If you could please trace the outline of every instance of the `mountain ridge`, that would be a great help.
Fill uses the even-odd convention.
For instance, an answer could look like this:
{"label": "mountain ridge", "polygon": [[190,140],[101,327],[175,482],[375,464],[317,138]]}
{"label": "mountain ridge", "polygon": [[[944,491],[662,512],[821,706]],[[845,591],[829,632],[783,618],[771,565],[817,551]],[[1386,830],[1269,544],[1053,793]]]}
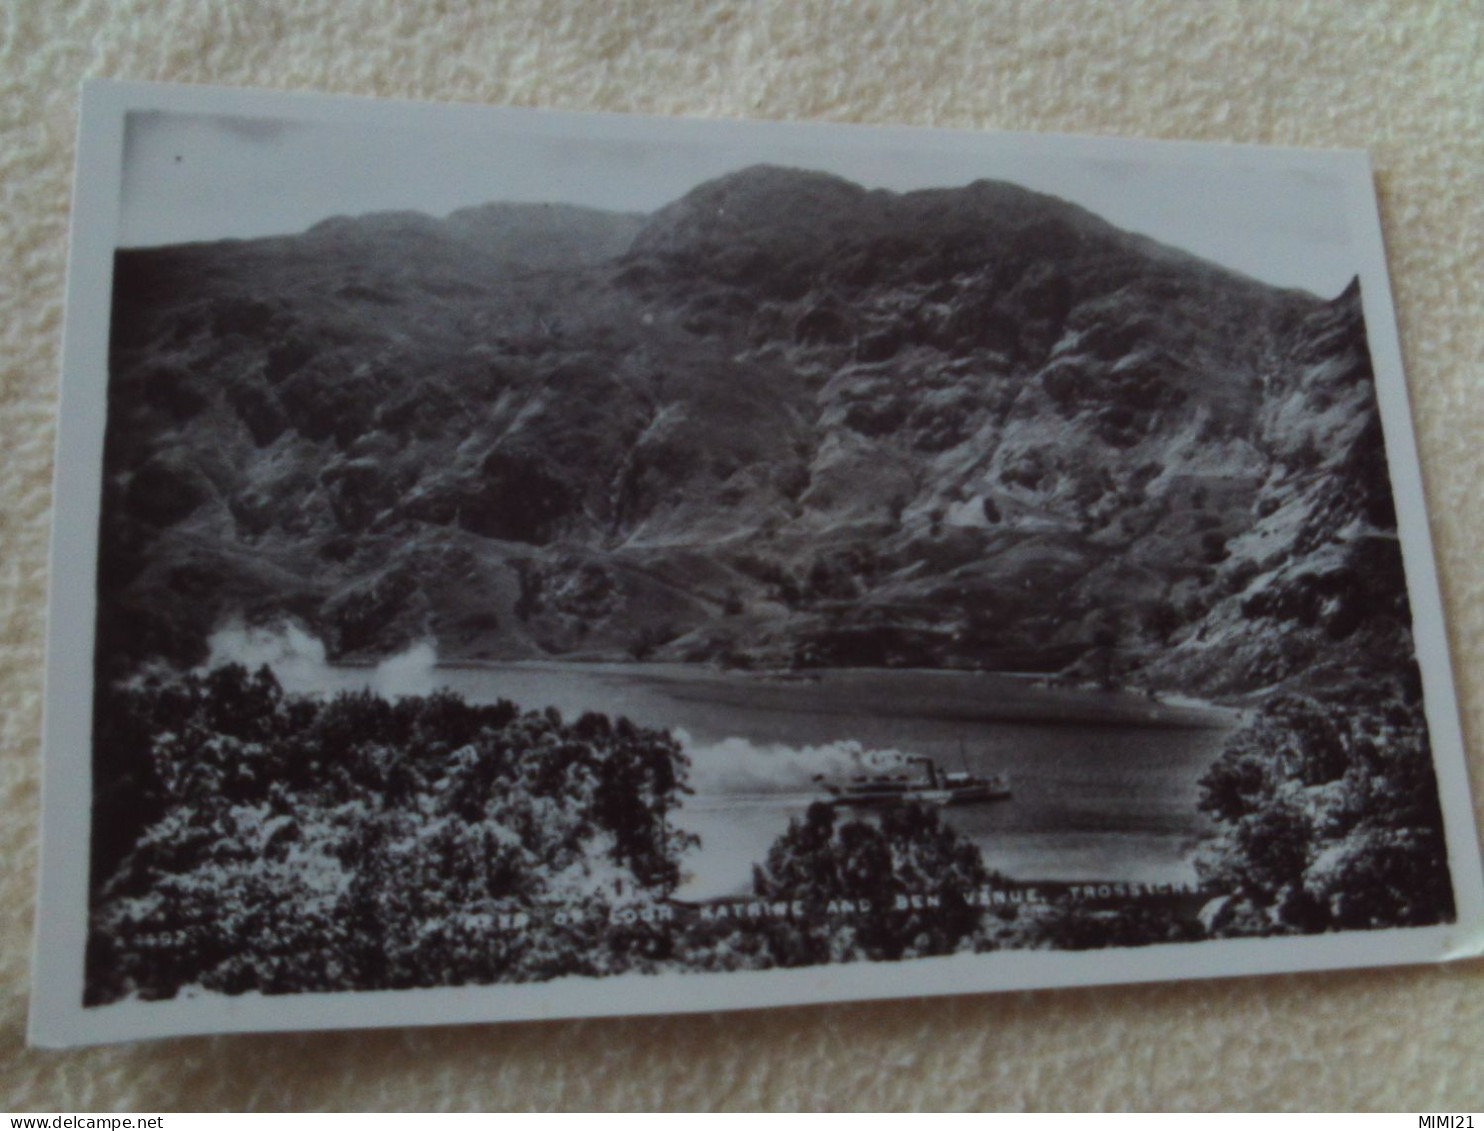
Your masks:
{"label": "mountain ridge", "polygon": [[[118,253],[100,578],[100,653],[122,670],[148,659],[198,663],[208,634],[227,619],[302,621],[341,658],[375,657],[429,637],[447,658],[658,657],[751,666],[908,664],[1094,671],[1114,652],[1122,669],[1173,687],[1238,693],[1325,663],[1354,674],[1409,632],[1398,554],[1346,530],[1383,528],[1389,494],[1357,288],[1331,300],[1272,287],[1109,224],[1081,207],[1000,181],[896,195],[813,172],[755,167],[704,184],[647,217],[562,206],[491,204],[437,219],[398,214],[326,221],[300,236]],[[1303,663],[1259,641],[1299,634]],[[1355,610],[1380,600],[1380,621]]]}

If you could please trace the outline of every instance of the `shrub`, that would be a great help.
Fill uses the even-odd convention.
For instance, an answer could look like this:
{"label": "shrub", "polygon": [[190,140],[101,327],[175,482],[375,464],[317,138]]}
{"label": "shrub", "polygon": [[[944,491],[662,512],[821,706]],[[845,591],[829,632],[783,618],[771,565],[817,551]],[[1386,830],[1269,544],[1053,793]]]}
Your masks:
{"label": "shrub", "polygon": [[[864,820],[839,821],[832,806],[817,802],[772,845],[765,863],[754,870],[754,892],[762,899],[800,901],[813,918],[790,939],[794,951],[780,955],[786,965],[827,952],[836,960],[859,958],[886,960],[954,952],[968,940],[978,926],[980,913],[965,897],[992,879],[975,846],[945,824],[934,809],[909,804],[884,811],[878,825]],[[841,954],[841,936],[825,911],[838,900],[869,908],[851,920],[855,927]],[[911,896],[918,896],[917,905],[901,909],[898,899],[912,903]]]}
{"label": "shrub", "polygon": [[1417,707],[1403,703],[1325,702],[1286,693],[1270,699],[1247,725],[1234,733],[1201,782],[1200,807],[1217,821],[1219,833],[1206,844],[1199,864],[1204,882],[1237,901],[1221,931],[1234,934],[1420,925],[1451,920],[1454,911],[1440,809],[1425,725]]}
{"label": "shrub", "polygon": [[[536,979],[631,968],[662,956],[664,942],[641,928],[610,929],[608,910],[619,896],[656,902],[673,891],[690,837],[670,827],[669,817],[684,790],[688,761],[671,736],[592,713],[567,726],[555,711],[523,713],[506,701],[477,707],[448,692],[390,702],[366,691],[318,701],[285,695],[266,667],[253,674],[231,664],[208,674],[107,692],[96,719],[96,811],[86,1000],[94,1004],[126,997],[169,998],[190,985],[230,994],[385,988]],[[540,917],[542,902],[560,899],[585,925],[564,925]],[[500,917],[531,914],[522,932],[500,931]]]}

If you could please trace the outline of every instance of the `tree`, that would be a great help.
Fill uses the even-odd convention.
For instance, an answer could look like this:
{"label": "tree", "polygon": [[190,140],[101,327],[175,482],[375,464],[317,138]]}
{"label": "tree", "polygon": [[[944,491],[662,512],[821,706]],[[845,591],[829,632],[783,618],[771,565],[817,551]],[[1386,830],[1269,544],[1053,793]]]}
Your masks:
{"label": "tree", "polygon": [[834,953],[835,958],[895,959],[954,952],[970,938],[978,924],[980,914],[967,897],[992,879],[975,846],[942,821],[935,809],[909,804],[883,811],[879,825],[865,820],[838,821],[833,807],[817,802],[772,845],[765,863],[754,871],[754,890],[761,899],[799,901],[811,913],[811,921],[793,941],[798,954],[813,955],[837,949],[842,934],[829,915],[830,906],[851,905],[855,910],[846,954]]}
{"label": "tree", "polygon": [[[99,700],[100,844],[95,866],[87,960],[87,1001],[93,1005],[126,997],[169,998],[188,985],[228,994],[388,988],[505,981],[622,971],[662,960],[668,941],[643,925],[610,929],[610,910],[618,898],[652,905],[669,897],[679,880],[679,858],[695,841],[669,823],[686,785],[688,759],[671,735],[591,713],[568,725],[556,710],[523,713],[506,701],[477,706],[448,691],[389,702],[368,691],[316,700],[285,695],[269,671],[227,666],[206,675],[113,689]],[[539,918],[541,906],[569,906],[580,928]],[[500,930],[500,917],[528,916],[520,931]]]}
{"label": "tree", "polygon": [[1272,933],[1431,924],[1452,918],[1454,910],[1435,781],[1423,721],[1417,709],[1373,700],[1369,689],[1357,689],[1352,702],[1326,702],[1293,693],[1273,696],[1247,725],[1233,733],[1200,784],[1200,807],[1216,821],[1220,832],[1205,845],[1199,864],[1204,883],[1232,899],[1218,933]]}

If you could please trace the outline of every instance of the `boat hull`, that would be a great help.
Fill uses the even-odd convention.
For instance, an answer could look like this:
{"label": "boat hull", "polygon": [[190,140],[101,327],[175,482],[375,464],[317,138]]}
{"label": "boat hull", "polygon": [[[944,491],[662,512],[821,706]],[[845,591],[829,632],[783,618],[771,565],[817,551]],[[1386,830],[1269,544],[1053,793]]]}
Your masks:
{"label": "boat hull", "polygon": [[909,804],[918,804],[943,807],[984,804],[1011,799],[1009,789],[986,786],[954,789],[911,789],[899,793],[881,794],[835,794],[827,799],[828,803],[840,808],[869,809],[887,808]]}

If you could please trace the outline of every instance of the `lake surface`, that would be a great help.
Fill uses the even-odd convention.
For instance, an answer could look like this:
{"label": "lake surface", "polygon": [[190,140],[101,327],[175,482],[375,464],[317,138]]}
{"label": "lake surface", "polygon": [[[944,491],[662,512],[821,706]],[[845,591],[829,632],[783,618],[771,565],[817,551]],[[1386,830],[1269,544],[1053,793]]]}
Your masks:
{"label": "lake surface", "polygon": [[840,670],[795,677],[760,676],[686,665],[529,662],[479,665],[398,665],[395,660],[379,668],[328,668],[283,679],[287,690],[320,693],[370,686],[390,695],[448,687],[474,703],[506,698],[529,710],[555,706],[570,720],[590,709],[678,732],[692,760],[693,796],[687,798],[677,823],[702,837],[702,846],[687,862],[686,898],[744,893],[771,843],[821,795],[815,774],[834,778],[889,768],[901,754],[929,755],[945,768],[1008,774],[1014,795],[1009,801],[945,809],[946,819],[981,848],[987,866],[1018,880],[1194,882],[1192,853],[1207,826],[1196,807],[1199,779],[1238,720],[1234,712],[1198,705],[1157,704],[1141,696],[1043,687],[1013,676],[934,671]]}

